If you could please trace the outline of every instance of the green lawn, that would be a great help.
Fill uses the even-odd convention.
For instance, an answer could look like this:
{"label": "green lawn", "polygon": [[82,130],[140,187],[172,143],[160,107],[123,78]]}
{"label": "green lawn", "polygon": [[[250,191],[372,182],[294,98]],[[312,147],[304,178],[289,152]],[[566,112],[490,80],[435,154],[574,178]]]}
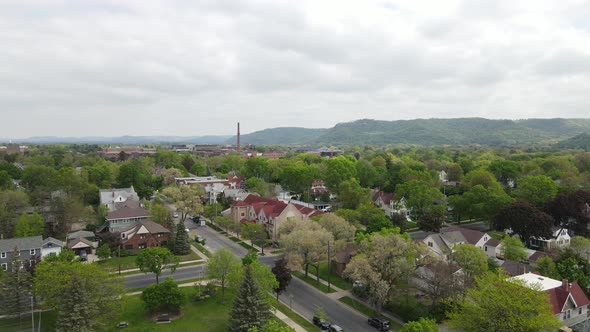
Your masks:
{"label": "green lawn", "polygon": [[301,272],[297,271],[292,273],[294,274],[293,275],[299,278],[317,289],[325,293],[331,293],[337,291],[333,288],[332,287],[329,291],[327,286],[320,282],[318,283],[314,275],[310,274],[309,275],[308,277],[305,277],[305,274]]}
{"label": "green lawn", "polygon": [[[370,317],[375,316],[379,316],[375,310],[369,307],[364,304],[353,299],[349,297],[346,296],[341,298],[340,297],[339,301],[344,303],[355,309],[365,315]],[[386,317],[383,317],[386,319],[390,321],[390,325],[392,329],[396,330],[401,328],[403,326],[397,323],[398,322],[393,321]]]}
{"label": "green lawn", "polygon": [[[339,288],[346,290],[352,290],[352,282],[348,281],[341,277],[332,271],[330,275],[330,280],[331,284]],[[319,270],[319,274],[321,279],[328,281],[328,262],[320,263]],[[315,268],[310,267],[309,274],[315,276]]]}
{"label": "green lawn", "polygon": [[[31,318],[30,314],[28,315],[24,315],[20,318],[8,318],[0,319],[0,331],[5,331],[24,332],[31,331]],[[41,316],[41,332],[50,332],[54,331],[54,327],[56,319],[57,318],[55,312],[51,311],[45,311],[40,313],[36,312],[34,317],[35,323],[35,331],[37,331],[39,320],[39,313]]]}
{"label": "green lawn", "polygon": [[198,243],[195,242],[191,244],[206,256],[209,257],[211,257],[212,254],[202,245]]}
{"label": "green lawn", "polygon": [[[114,272],[118,271],[119,265],[119,260],[121,264],[121,270],[135,269],[138,266],[135,264],[136,256],[129,256],[125,257],[120,257],[122,258],[114,257],[106,260],[96,261],[102,268],[108,272]],[[200,260],[201,258],[195,253],[191,251],[188,255],[179,256],[181,262],[183,261]]]}
{"label": "green lawn", "polygon": [[199,302],[195,302],[192,298],[196,291],[195,287],[182,287],[181,291],[187,295],[187,301],[183,307],[181,317],[168,324],[157,324],[150,320],[147,312],[139,296],[129,296],[118,319],[112,323],[114,323],[112,328],[106,331],[120,331],[114,325],[119,321],[127,321],[129,326],[126,331],[214,331],[224,332],[228,330],[228,316],[232,306],[235,293],[233,290],[226,290],[225,304],[220,302],[221,296],[219,292],[215,297]]}

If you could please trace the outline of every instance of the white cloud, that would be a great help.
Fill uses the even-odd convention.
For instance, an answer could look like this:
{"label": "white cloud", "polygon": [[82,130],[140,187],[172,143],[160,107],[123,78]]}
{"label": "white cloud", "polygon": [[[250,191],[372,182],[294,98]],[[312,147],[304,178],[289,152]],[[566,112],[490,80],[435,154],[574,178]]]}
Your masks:
{"label": "white cloud", "polygon": [[241,121],[244,133],[277,126],[330,127],[337,123],[361,118],[394,119],[483,116],[493,118],[560,117],[587,117],[589,113],[590,61],[590,4],[586,1],[507,1],[472,0],[456,1],[259,1],[86,1],[64,0],[60,2],[12,0],[0,3],[0,137],[23,137],[37,135],[183,135],[228,134],[234,131],[234,122]]}

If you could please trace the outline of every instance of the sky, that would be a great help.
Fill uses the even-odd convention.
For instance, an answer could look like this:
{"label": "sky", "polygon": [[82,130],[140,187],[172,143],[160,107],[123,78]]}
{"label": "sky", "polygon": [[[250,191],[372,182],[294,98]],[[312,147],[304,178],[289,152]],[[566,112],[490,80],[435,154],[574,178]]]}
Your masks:
{"label": "sky", "polygon": [[370,1],[274,0],[264,1],[188,0],[84,0],[4,0],[0,1],[0,138],[21,138],[33,136],[95,136],[150,135],[194,136],[234,134],[236,121],[241,123],[242,134],[273,127],[329,128],[338,123],[367,118],[382,120],[471,117],[512,119],[561,117],[568,118],[590,117],[590,2],[563,0]]}

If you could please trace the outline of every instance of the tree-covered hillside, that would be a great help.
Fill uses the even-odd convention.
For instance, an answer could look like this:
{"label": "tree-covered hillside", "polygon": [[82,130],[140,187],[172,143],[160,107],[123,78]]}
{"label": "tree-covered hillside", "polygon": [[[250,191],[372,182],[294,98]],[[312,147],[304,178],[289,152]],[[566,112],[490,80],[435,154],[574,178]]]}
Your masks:
{"label": "tree-covered hillside", "polygon": [[[492,146],[510,146],[536,144],[550,145],[578,134],[590,131],[590,119],[538,119],[516,120],[494,120],[479,118],[459,118],[457,119],[427,119],[384,121],[365,119],[352,122],[338,124],[334,127],[329,129],[279,128],[267,129],[242,136],[242,143],[259,144],[305,144],[328,145],[378,145],[401,144],[434,145],[463,145],[476,144]],[[235,137],[227,142],[235,143]]]}
{"label": "tree-covered hillside", "polygon": [[564,149],[579,149],[590,150],[590,133],[583,133],[573,137],[560,142],[556,145],[556,147]]}

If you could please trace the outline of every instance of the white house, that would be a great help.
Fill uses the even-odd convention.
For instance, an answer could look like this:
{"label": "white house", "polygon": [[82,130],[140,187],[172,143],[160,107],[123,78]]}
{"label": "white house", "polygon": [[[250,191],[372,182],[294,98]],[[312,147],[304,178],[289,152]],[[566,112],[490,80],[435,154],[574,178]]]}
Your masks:
{"label": "white house", "polygon": [[51,237],[47,237],[49,238],[44,239],[42,243],[41,252],[41,256],[42,258],[53,253],[58,256],[61,251],[61,249],[65,246],[64,242]]}
{"label": "white house", "polygon": [[571,239],[569,234],[568,229],[557,227],[552,228],[552,233],[551,237],[546,238],[542,237],[531,237],[530,242],[530,246],[531,248],[548,252],[557,249],[561,249],[569,247]]}

